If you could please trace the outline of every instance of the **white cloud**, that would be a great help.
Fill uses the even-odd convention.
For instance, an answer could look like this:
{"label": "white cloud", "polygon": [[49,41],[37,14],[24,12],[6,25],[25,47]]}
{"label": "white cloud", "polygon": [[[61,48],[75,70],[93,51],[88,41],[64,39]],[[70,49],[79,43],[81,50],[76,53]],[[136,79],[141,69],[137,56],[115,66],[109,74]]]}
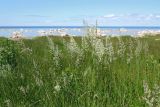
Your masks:
{"label": "white cloud", "polygon": [[51,18],[52,16],[39,15],[35,14],[36,15],[32,14],[34,15],[23,15],[26,17],[39,18]]}
{"label": "white cloud", "polygon": [[148,14],[138,13],[122,14],[116,14],[112,13],[114,14],[110,14],[102,16],[98,18],[98,21],[101,22],[102,25],[113,26],[152,26],[154,25],[159,26],[160,24],[160,13],[154,14]]}
{"label": "white cloud", "polygon": [[[89,25],[95,25],[97,19],[98,23],[98,25],[105,26],[152,26],[157,25],[155,26],[160,26],[160,13],[154,14],[143,14],[138,13],[124,14],[118,14],[110,13],[112,14],[108,14],[100,16],[89,16],[85,15],[81,16],[76,16],[63,19],[59,19],[51,18],[51,16],[32,15],[28,15],[28,17],[38,17],[36,18],[28,18],[30,19],[29,21],[31,22],[25,22],[25,24],[28,23],[28,25],[61,25],[72,25],[74,26],[83,25],[83,20],[87,20],[85,21],[88,22]],[[39,20],[36,19],[39,18],[41,19],[37,19]],[[45,17],[43,18],[40,17]]]}
{"label": "white cloud", "polygon": [[110,14],[102,16],[101,18],[112,19],[126,19],[139,20],[152,20],[156,18],[160,18],[160,14],[145,14],[134,13],[130,14]]}
{"label": "white cloud", "polygon": [[160,15],[157,15],[154,17],[159,18],[160,18]]}
{"label": "white cloud", "polygon": [[114,14],[107,14],[109,15],[105,15],[102,17],[107,18],[113,18],[117,16]]}

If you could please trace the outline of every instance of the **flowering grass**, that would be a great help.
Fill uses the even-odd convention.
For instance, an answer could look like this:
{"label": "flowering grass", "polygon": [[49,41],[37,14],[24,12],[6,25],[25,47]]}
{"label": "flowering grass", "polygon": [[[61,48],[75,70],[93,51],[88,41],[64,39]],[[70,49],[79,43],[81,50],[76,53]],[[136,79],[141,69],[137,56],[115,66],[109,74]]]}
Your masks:
{"label": "flowering grass", "polygon": [[[159,100],[160,96],[159,94],[160,78],[160,58],[159,54],[160,46],[160,42],[154,39],[159,39],[159,36],[153,37],[134,38],[125,36],[123,37],[105,37],[87,36],[85,37],[41,37],[28,40],[26,39],[18,41],[13,41],[2,38],[0,40],[0,77],[0,106],[17,107],[158,107],[160,104]],[[12,63],[9,63],[11,59]]]}

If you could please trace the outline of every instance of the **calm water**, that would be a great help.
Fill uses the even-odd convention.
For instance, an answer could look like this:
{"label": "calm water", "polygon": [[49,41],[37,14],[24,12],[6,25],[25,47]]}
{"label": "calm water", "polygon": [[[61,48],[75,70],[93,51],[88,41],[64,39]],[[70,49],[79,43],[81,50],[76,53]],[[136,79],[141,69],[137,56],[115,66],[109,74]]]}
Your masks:
{"label": "calm water", "polygon": [[[60,29],[65,31],[66,33],[70,35],[83,36],[84,34],[84,27],[80,26],[26,26],[28,27],[24,26],[0,26],[0,36],[9,37],[11,36],[13,32],[17,31],[19,32],[23,32],[23,34],[25,37],[29,37],[29,38],[31,37],[40,36],[40,31],[48,31],[52,30],[53,31],[60,30]],[[130,26],[126,27],[122,26],[118,27],[112,26],[113,27],[109,26],[102,26],[104,27],[99,27],[99,29],[100,29],[105,33],[103,34],[110,35],[137,35],[139,31],[140,32],[145,30],[160,31],[160,26],[158,27],[136,27]],[[57,32],[52,33],[55,35],[59,35],[59,33]],[[120,31],[121,28],[122,30],[122,28],[126,30],[127,31]]]}

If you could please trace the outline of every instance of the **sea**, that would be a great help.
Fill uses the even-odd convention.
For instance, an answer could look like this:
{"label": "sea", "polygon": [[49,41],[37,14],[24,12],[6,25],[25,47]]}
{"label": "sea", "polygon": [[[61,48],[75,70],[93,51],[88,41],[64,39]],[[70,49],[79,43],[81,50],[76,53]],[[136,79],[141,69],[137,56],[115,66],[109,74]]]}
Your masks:
{"label": "sea", "polygon": [[[44,31],[42,32],[54,31],[52,35],[61,35],[57,32],[61,30],[65,31],[66,34],[76,36],[84,36],[86,32],[85,31],[86,27],[82,26],[0,26],[0,37],[11,37],[14,31],[15,32],[22,32],[24,37],[28,38],[32,38],[38,36],[43,36],[39,33],[41,32]],[[121,35],[125,35],[136,36],[139,32],[146,31],[160,31],[160,26],[98,26],[97,28],[103,31],[104,35],[116,36]]]}

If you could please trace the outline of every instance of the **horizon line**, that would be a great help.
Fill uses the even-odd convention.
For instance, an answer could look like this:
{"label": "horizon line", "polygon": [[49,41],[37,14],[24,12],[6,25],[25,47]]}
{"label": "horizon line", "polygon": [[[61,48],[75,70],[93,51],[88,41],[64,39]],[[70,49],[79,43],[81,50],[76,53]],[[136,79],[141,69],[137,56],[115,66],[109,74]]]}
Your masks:
{"label": "horizon line", "polygon": [[[72,25],[74,26],[70,25],[64,25],[66,26],[62,25],[52,25],[48,26],[44,25],[33,25],[35,26],[29,25],[25,26],[21,25],[16,26],[14,25],[11,25],[7,26],[0,26],[0,28],[13,28],[17,27],[18,28],[22,28],[35,27],[61,27],[59,28],[68,27],[72,27],[70,28],[74,27],[72,28],[77,27],[94,27],[94,25],[92,26],[86,26],[84,25],[85,26],[80,25],[82,26],[78,25],[79,26]],[[119,25],[110,26],[104,25],[106,26],[96,26],[99,27],[160,27],[160,25],[144,26],[143,24],[143,26],[139,25],[135,26],[135,25],[124,26],[126,25],[122,26],[124,25],[119,26]]]}

